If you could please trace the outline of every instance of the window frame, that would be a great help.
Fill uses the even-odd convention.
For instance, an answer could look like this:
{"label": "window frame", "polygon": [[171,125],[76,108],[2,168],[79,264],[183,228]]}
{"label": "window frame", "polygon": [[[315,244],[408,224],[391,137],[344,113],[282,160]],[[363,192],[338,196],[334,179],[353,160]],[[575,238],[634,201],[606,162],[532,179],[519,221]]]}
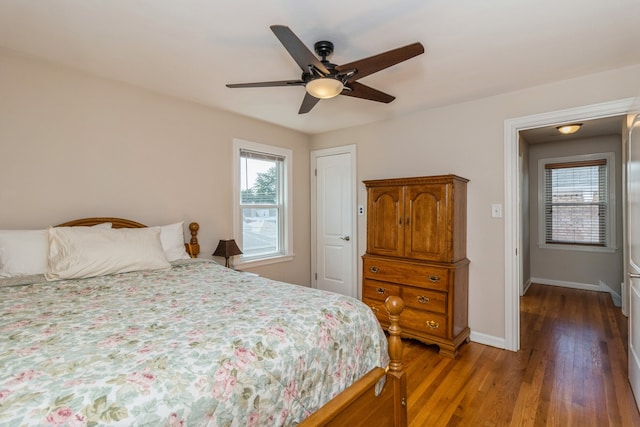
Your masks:
{"label": "window frame", "polygon": [[243,254],[236,257],[234,267],[254,267],[292,260],[294,256],[292,252],[293,244],[293,221],[291,201],[292,187],[292,165],[293,161],[292,150],[285,148],[252,142],[233,138],[233,165],[232,169],[233,177],[232,181],[233,193],[233,228],[235,239],[240,247],[243,248],[243,228],[241,198],[241,170],[240,166],[241,156],[241,150],[245,150],[283,158],[282,177],[282,218],[279,218],[279,235],[281,251],[276,254],[272,253],[261,256],[247,256]]}
{"label": "window frame", "polygon": [[[591,252],[606,252],[611,253],[617,251],[616,242],[616,199],[615,190],[616,186],[615,177],[615,153],[612,152],[598,153],[538,159],[538,247],[544,249],[552,249]],[[569,243],[546,243],[546,231],[545,227],[546,219],[545,211],[546,199],[546,176],[545,169],[548,164],[598,161],[605,160],[607,171],[607,219],[605,225],[605,232],[606,234],[604,246],[578,243],[573,244]]]}

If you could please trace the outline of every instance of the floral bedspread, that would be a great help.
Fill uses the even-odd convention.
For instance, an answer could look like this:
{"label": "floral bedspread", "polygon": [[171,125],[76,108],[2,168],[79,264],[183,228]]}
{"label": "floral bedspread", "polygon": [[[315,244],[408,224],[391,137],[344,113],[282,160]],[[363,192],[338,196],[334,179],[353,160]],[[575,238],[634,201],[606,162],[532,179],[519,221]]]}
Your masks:
{"label": "floral bedspread", "polygon": [[369,307],[352,298],[235,272],[211,262],[187,262],[164,271],[127,273],[81,280],[71,280],[0,288],[0,426],[268,426],[295,425],[374,367],[388,365],[387,341]]}

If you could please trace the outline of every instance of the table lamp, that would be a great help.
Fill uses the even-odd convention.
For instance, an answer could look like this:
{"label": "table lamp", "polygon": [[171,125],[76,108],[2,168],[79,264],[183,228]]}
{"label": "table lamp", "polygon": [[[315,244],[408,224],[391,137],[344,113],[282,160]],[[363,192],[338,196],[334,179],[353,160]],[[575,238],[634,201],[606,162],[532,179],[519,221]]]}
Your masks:
{"label": "table lamp", "polygon": [[242,254],[242,252],[233,238],[228,240],[220,240],[216,249],[212,256],[225,257],[225,267],[229,268],[230,266],[229,257],[237,255]]}

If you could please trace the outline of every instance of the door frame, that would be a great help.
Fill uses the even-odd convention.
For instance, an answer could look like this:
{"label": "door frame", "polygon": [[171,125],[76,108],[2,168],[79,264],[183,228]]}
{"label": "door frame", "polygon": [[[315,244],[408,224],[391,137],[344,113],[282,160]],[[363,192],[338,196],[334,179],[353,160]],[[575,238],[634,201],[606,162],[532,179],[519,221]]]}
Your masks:
{"label": "door frame", "polygon": [[[631,276],[632,273],[637,274],[640,268],[632,258],[631,249],[632,242],[630,237],[631,229],[626,229],[624,235],[624,246],[626,251],[625,258],[624,281],[627,286],[626,291],[623,295],[623,308],[627,308],[622,312],[629,317],[628,340],[628,377],[635,401],[637,407],[640,408],[640,368],[638,359],[637,346],[634,339],[639,324],[638,313],[631,307],[636,307],[634,299],[637,298],[634,280]],[[630,182],[628,175],[631,169],[632,134],[636,125],[640,124],[640,105],[637,105],[634,112],[627,115],[627,129],[628,131],[625,150],[627,162],[625,169],[627,172],[627,182]],[[627,215],[625,224],[628,228],[631,218],[630,204],[626,204],[625,214]],[[624,193],[629,201],[629,186],[627,186]],[[637,102],[640,104],[640,97]]]}
{"label": "door frame", "polygon": [[574,121],[588,120],[630,113],[634,104],[635,98],[627,98],[607,102],[504,120],[504,163],[505,235],[505,274],[504,278],[505,286],[505,331],[504,348],[513,351],[518,351],[520,347],[520,288],[522,280],[522,249],[522,228],[520,164],[518,159],[519,155],[519,131],[528,129],[554,125]]}
{"label": "door frame", "polygon": [[317,228],[317,210],[316,201],[317,193],[316,174],[317,158],[335,155],[350,154],[351,195],[352,197],[351,204],[353,208],[350,216],[352,241],[350,258],[352,267],[351,278],[353,286],[357,289],[355,294],[361,299],[360,288],[357,283],[357,240],[358,233],[357,226],[357,195],[356,144],[341,146],[310,151],[310,191],[311,195],[310,200],[311,224],[311,262],[310,283],[312,288],[317,288],[317,280],[315,275],[317,272],[317,238],[316,234]]}

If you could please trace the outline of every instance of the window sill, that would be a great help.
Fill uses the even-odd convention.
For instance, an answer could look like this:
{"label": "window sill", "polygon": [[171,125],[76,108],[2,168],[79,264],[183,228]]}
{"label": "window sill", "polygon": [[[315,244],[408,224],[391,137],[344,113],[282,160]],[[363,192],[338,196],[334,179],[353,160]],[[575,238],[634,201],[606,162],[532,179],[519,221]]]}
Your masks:
{"label": "window sill", "polygon": [[537,245],[541,249],[548,249],[569,251],[584,252],[612,253],[616,253],[618,249],[613,247],[589,246],[579,245],[565,245],[557,244],[551,245],[547,244]]}
{"label": "window sill", "polygon": [[295,254],[290,254],[286,255],[283,255],[266,258],[254,259],[255,260],[240,261],[237,262],[232,266],[236,269],[243,268],[251,268],[256,267],[278,263],[291,261],[295,258]]}

